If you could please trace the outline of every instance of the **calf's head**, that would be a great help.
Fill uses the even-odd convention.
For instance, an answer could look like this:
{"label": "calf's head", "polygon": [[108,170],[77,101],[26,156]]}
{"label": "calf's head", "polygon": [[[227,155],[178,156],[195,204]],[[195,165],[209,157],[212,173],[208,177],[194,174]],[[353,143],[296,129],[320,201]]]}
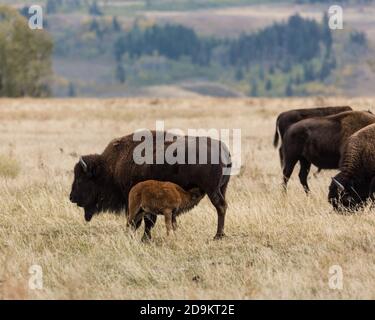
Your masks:
{"label": "calf's head", "polygon": [[79,162],[74,166],[74,179],[70,195],[70,201],[76,204],[80,207],[84,208],[85,212],[85,220],[90,221],[93,215],[101,210],[101,206],[100,206],[103,181],[103,167],[101,159],[99,155],[88,155],[80,158]]}
{"label": "calf's head", "polygon": [[198,203],[205,195],[205,193],[197,187],[193,188],[188,190],[188,191],[190,194],[192,202]]}
{"label": "calf's head", "polygon": [[354,211],[360,209],[365,203],[369,197],[369,183],[362,179],[350,179],[346,178],[340,173],[333,178],[329,189],[328,199],[334,209],[339,211],[344,210]]}

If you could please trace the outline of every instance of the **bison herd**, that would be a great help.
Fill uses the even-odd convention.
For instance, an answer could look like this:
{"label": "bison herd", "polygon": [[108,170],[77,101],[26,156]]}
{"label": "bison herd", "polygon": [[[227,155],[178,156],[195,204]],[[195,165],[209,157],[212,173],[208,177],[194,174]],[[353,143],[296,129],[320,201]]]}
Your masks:
{"label": "bison herd", "polygon": [[[201,163],[198,159],[198,148],[191,149],[191,141],[198,147],[202,140],[191,136],[181,136],[184,149],[184,161],[171,164],[167,162],[136,163],[133,154],[141,142],[134,140],[133,134],[130,135],[111,141],[102,154],[94,154],[81,157],[74,169],[74,179],[70,196],[71,201],[84,209],[85,220],[90,221],[95,214],[105,211],[118,212],[126,212],[128,217],[128,225],[137,230],[143,219],[145,226],[143,240],[151,240],[151,229],[155,225],[158,215],[164,215],[168,234],[177,227],[176,216],[195,207],[206,194],[216,210],[218,218],[215,240],[224,237],[225,214],[227,209],[226,192],[230,175],[223,172],[231,168],[230,152],[223,142],[206,137],[207,149],[207,163]],[[296,164],[300,164],[299,179],[306,193],[310,191],[307,179],[312,164],[318,168],[318,172],[323,169],[338,169],[339,173],[333,178],[329,187],[328,200],[335,210],[356,210],[364,205],[369,199],[373,200],[375,189],[375,116],[369,111],[354,111],[348,106],[316,108],[291,110],[280,114],[277,119],[273,146],[278,147],[280,141],[279,154],[283,178],[283,187],[285,191]],[[165,150],[174,142],[164,139],[161,145],[157,140],[160,133],[152,131],[152,161],[161,154],[165,156]],[[218,145],[221,151],[219,161],[211,161],[213,157],[211,145]]]}
{"label": "bison herd", "polygon": [[374,176],[375,172],[375,153],[373,153],[375,133],[375,116],[369,111],[353,111],[349,106],[344,107],[333,107],[292,110],[280,114],[277,119],[274,146],[277,147],[279,134],[282,141],[279,152],[283,175],[283,185],[285,190],[289,179],[297,162],[300,163],[299,179],[306,193],[310,190],[307,182],[307,178],[312,164],[320,169],[339,169],[339,174],[334,177],[329,188],[328,200],[336,210],[355,210],[364,205],[369,198],[371,199],[374,192],[375,182]]}

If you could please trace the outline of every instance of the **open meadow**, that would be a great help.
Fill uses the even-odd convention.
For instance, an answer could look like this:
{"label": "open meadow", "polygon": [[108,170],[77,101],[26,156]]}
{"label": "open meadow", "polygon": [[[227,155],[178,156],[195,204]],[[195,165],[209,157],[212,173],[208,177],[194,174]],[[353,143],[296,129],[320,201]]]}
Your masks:
{"label": "open meadow", "polygon": [[[375,298],[375,212],[368,208],[356,214],[346,215],[335,214],[327,201],[328,184],[335,171],[324,171],[316,177],[310,174],[311,195],[306,196],[298,180],[298,165],[294,172],[286,196],[281,190],[281,170],[277,152],[272,144],[277,114],[291,108],[334,105],[351,105],[355,110],[374,109],[375,99],[363,98],[218,99],[214,98],[163,99],[0,99],[0,299],[261,299],[304,299]],[[155,120],[164,120],[166,129],[179,128],[186,132],[188,128],[242,128],[242,167],[239,175],[232,177],[227,191],[228,206],[225,229],[227,237],[219,241],[212,240],[216,230],[217,216],[213,207],[206,198],[193,210],[179,218],[179,228],[174,236],[167,238],[163,219],[159,217],[150,244],[140,243],[143,227],[133,234],[127,230],[125,215],[103,214],[95,216],[89,224],[84,221],[83,210],[68,202],[73,176],[73,167],[81,154],[100,153],[112,138],[123,136],[141,128],[155,129]],[[329,268],[335,265],[341,266],[343,273],[343,290],[332,290],[329,285]],[[39,265],[43,272],[43,289],[35,290],[29,289],[29,267]]]}

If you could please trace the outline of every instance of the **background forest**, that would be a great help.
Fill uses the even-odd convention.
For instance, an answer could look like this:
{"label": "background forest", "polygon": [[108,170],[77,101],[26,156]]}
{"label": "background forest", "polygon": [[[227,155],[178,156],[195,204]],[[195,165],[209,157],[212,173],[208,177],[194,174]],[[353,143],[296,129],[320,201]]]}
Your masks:
{"label": "background forest", "polygon": [[[208,95],[215,96],[261,96],[272,97],[347,94],[372,94],[372,88],[367,84],[375,75],[372,43],[375,32],[375,22],[370,19],[375,7],[374,1],[335,1],[343,6],[345,13],[345,30],[331,30],[328,26],[328,9],[331,2],[314,0],[282,1],[229,0],[215,1],[170,1],[166,0],[134,1],[49,0],[35,1],[44,7],[44,33],[27,30],[23,31],[33,34],[29,41],[49,37],[53,45],[49,44],[47,50],[39,49],[44,53],[35,60],[44,61],[44,69],[38,81],[29,81],[30,85],[40,84],[37,89],[0,90],[1,95],[106,96],[182,96]],[[23,28],[30,16],[27,1],[11,1],[1,0],[5,4],[12,5],[17,12],[12,13],[24,17]],[[12,78],[26,79],[24,71],[14,70]],[[9,13],[9,6],[4,6],[0,10]],[[26,41],[20,46],[31,49]],[[4,53],[4,49],[0,36],[0,50]],[[47,77],[48,70],[51,70],[48,81],[44,81]],[[30,76],[35,76],[35,72],[26,72]],[[4,28],[0,28],[5,38]],[[51,55],[51,63],[46,57]]]}

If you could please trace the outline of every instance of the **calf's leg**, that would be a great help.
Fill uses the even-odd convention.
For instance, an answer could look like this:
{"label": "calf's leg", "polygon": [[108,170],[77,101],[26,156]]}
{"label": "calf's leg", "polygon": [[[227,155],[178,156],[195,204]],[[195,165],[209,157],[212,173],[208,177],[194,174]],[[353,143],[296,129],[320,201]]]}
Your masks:
{"label": "calf's leg", "polygon": [[135,229],[136,229],[140,226],[142,219],[136,219],[138,215],[142,212],[142,209],[139,202],[134,198],[132,197],[130,197],[129,206],[129,210],[127,220],[127,226],[131,226]]}
{"label": "calf's leg", "polygon": [[167,209],[166,211],[165,209],[163,213],[165,218],[165,223],[167,232],[167,236],[169,236],[170,232],[173,230],[172,221],[173,219],[172,214],[172,210]]}
{"label": "calf's leg", "polygon": [[176,215],[174,214],[172,214],[172,227],[174,231],[177,230],[178,226],[177,224]]}
{"label": "calf's leg", "polygon": [[145,227],[144,234],[141,241],[146,242],[150,240],[151,240],[151,230],[154,226],[156,222],[157,218],[157,216],[158,215],[154,214],[147,213],[144,217]]}
{"label": "calf's leg", "polygon": [[144,216],[144,211],[140,208],[136,210],[138,211],[130,211],[129,214],[127,224],[128,228],[130,226],[135,230],[137,230],[140,226],[142,222],[143,214]]}

